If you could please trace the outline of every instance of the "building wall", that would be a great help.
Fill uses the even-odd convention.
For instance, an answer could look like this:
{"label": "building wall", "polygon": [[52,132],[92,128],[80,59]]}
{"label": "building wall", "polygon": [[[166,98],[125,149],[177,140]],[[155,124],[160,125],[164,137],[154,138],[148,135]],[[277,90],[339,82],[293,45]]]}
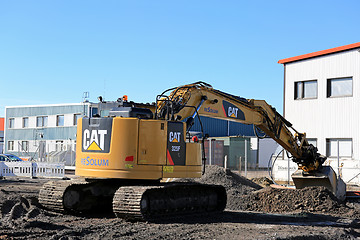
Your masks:
{"label": "building wall", "polygon": [[[360,119],[360,52],[356,49],[346,51],[285,64],[285,80],[284,115],[286,119],[293,123],[294,128],[301,132],[306,132],[308,138],[317,138],[317,146],[321,154],[326,154],[326,138],[352,138],[352,146],[353,152],[352,157],[355,159],[360,159],[359,147],[360,131],[359,125]],[[327,78],[353,77],[353,95],[350,97],[327,97]],[[295,81],[317,80],[317,99],[308,99],[294,100],[295,88]]]}
{"label": "building wall", "polygon": [[[5,152],[12,152],[19,155],[28,157],[33,156],[35,152],[39,151],[39,147],[40,141],[45,141],[46,151],[47,152],[55,151],[60,149],[65,150],[67,145],[74,145],[76,142],[76,130],[77,126],[74,122],[74,114],[88,115],[87,114],[90,108],[90,103],[81,103],[77,104],[50,105],[36,106],[28,106],[6,107],[5,112]],[[43,127],[37,127],[37,116],[47,116],[47,125]],[[57,115],[64,115],[64,126],[57,126]],[[28,154],[23,151],[21,146],[22,142],[28,142]],[[28,117],[28,126],[23,128],[23,119]],[[9,142],[13,141],[13,149],[9,149]],[[14,125],[10,128],[10,118]]]}

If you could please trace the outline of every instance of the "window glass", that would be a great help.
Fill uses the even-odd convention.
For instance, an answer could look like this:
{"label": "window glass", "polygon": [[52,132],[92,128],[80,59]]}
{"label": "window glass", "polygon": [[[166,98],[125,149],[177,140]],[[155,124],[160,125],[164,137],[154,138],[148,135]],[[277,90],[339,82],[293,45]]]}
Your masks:
{"label": "window glass", "polygon": [[9,128],[14,128],[15,119],[14,118],[10,118],[9,121]]}
{"label": "window glass", "polygon": [[74,114],[74,120],[73,124],[74,126],[77,125],[78,119],[82,118],[81,117],[81,114]]}
{"label": "window glass", "polygon": [[44,117],[43,118],[43,126],[46,127],[48,123],[48,117],[46,116]]}
{"label": "window glass", "polygon": [[304,83],[304,98],[316,98],[317,96],[317,82],[315,81],[307,81],[305,82]]}
{"label": "window glass", "polygon": [[9,151],[13,151],[14,149],[14,141],[8,141],[8,149]]}
{"label": "window glass", "polygon": [[57,118],[57,126],[64,126],[64,115],[58,115]]}
{"label": "window glass", "polygon": [[41,117],[37,117],[37,127],[45,127],[47,126],[47,122],[48,118],[47,116],[39,116]]}
{"label": "window glass", "polygon": [[22,150],[28,152],[29,144],[29,142],[27,141],[22,141]]}
{"label": "window glass", "polygon": [[317,98],[317,80],[313,80],[311,81],[305,81],[295,82],[295,94],[294,98],[297,99],[306,99]]}
{"label": "window glass", "polygon": [[57,140],[56,143],[56,151],[63,151],[64,149],[64,145],[62,140]]}
{"label": "window glass", "polygon": [[301,99],[303,95],[302,93],[302,89],[303,89],[302,87],[303,83],[301,82],[296,82],[295,85],[295,92],[296,90],[295,95],[295,99]]}
{"label": "window glass", "polygon": [[352,77],[347,78],[329,79],[328,80],[328,97],[350,96],[352,96]]}
{"label": "window glass", "polygon": [[28,128],[29,118],[28,117],[24,117],[23,120],[23,128]]}
{"label": "window glass", "polygon": [[98,114],[98,108],[94,107],[92,108],[90,108],[91,113],[90,116],[94,116],[94,115]]}
{"label": "window glass", "polygon": [[[351,157],[352,155],[352,139],[328,139],[326,140],[327,146],[327,156],[332,157],[337,157],[338,155],[341,157]],[[338,152],[338,148],[339,150],[339,155]]]}
{"label": "window glass", "polygon": [[308,143],[313,145],[313,146],[317,147],[317,139],[313,138],[309,138],[308,140],[307,138]]}

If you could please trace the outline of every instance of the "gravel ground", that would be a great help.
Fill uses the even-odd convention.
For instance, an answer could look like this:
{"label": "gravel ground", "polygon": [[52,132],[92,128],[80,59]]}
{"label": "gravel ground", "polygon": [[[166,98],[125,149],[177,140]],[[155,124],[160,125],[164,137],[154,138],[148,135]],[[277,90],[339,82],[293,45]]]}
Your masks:
{"label": "gravel ground", "polygon": [[196,215],[170,219],[156,222],[129,222],[116,218],[110,213],[105,213],[83,216],[65,215],[48,211],[44,209],[38,204],[37,195],[45,179],[24,179],[11,178],[0,180],[0,239],[114,239],[254,239],[360,239],[360,226],[359,201],[339,202],[327,189],[315,187],[299,190],[264,188],[247,179],[230,172],[225,172],[221,167],[211,167],[206,169],[206,173],[198,182],[222,184],[227,189],[228,197],[228,202],[226,211],[219,213]]}

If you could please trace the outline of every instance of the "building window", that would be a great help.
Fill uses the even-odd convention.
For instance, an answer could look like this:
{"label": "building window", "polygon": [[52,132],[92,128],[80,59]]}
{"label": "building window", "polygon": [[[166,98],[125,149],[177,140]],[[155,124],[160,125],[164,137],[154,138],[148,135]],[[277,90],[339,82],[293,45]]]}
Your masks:
{"label": "building window", "polygon": [[74,126],[76,126],[78,121],[78,119],[80,119],[82,115],[80,114],[74,114],[73,123]]}
{"label": "building window", "polygon": [[336,156],[343,157],[352,157],[352,139],[326,139],[327,156],[330,157],[338,157]]}
{"label": "building window", "polygon": [[64,115],[58,115],[57,118],[57,126],[64,126]]}
{"label": "building window", "polygon": [[8,151],[14,151],[14,141],[8,141]]}
{"label": "building window", "polygon": [[352,86],[352,77],[348,77],[346,78],[342,78],[328,79],[327,82],[327,97],[339,97],[352,96],[352,91],[353,93]]}
{"label": "building window", "polygon": [[21,146],[23,151],[28,152],[29,148],[29,142],[27,141],[22,141]]}
{"label": "building window", "polygon": [[64,151],[64,144],[62,140],[57,140],[56,143],[56,150],[57,152],[62,151]]}
{"label": "building window", "polygon": [[22,127],[24,128],[28,128],[29,120],[29,118],[28,117],[24,117],[22,120]]}
{"label": "building window", "polygon": [[317,147],[317,139],[315,138],[307,138],[308,143],[314,145],[312,146]]}
{"label": "building window", "polygon": [[317,80],[312,80],[310,81],[305,81],[295,82],[295,99],[312,99],[317,98]]}
{"label": "building window", "polygon": [[15,119],[13,118],[9,118],[9,128],[14,128],[15,123]]}
{"label": "building window", "polygon": [[47,116],[39,116],[41,117],[37,117],[37,127],[45,127],[47,126],[47,122],[48,118]]}

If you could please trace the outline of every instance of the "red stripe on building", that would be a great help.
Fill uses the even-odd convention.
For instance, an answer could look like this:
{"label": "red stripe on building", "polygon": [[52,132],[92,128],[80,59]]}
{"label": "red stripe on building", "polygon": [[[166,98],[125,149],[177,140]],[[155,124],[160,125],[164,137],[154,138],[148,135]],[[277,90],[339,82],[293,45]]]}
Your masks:
{"label": "red stripe on building", "polygon": [[5,128],[4,123],[5,123],[4,118],[0,118],[0,131],[4,131],[4,126]]}

